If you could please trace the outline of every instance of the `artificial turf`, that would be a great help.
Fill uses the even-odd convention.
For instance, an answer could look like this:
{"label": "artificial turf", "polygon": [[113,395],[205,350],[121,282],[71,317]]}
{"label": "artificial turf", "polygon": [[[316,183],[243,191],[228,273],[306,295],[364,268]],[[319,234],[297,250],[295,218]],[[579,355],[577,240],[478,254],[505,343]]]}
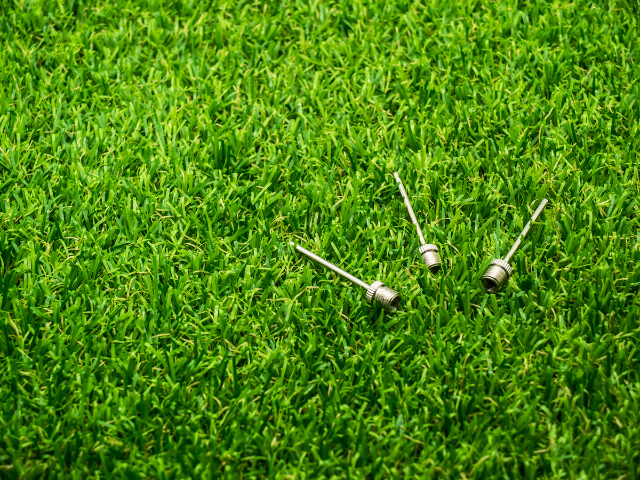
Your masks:
{"label": "artificial turf", "polygon": [[[304,1],[259,2],[0,1],[0,464],[1,478],[390,478],[640,478],[640,291],[639,208],[640,32],[633,4],[584,1]],[[403,294],[403,306],[394,316],[367,305],[361,288],[347,283],[293,251],[288,242],[296,241],[368,282],[381,280]],[[487,296],[478,279],[491,258],[504,255],[542,197],[551,201],[512,262],[515,273],[506,291]],[[417,254],[418,241],[391,173],[401,174],[428,240],[440,245],[445,268],[430,275]]]}

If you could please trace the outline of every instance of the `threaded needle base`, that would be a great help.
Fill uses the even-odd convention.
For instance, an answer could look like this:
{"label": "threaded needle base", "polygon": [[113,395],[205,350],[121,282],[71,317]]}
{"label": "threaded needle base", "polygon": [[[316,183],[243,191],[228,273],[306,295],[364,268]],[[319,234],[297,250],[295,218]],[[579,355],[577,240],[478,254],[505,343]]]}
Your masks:
{"label": "threaded needle base", "polygon": [[494,259],[486,269],[481,279],[481,282],[487,293],[492,294],[497,293],[507,285],[511,276],[513,273],[513,269],[506,261],[499,259]]}
{"label": "threaded needle base", "polygon": [[387,312],[392,313],[396,311],[401,301],[400,294],[394,290],[386,286],[381,281],[376,281],[371,284],[366,293],[366,299],[369,304],[377,303],[384,308]]}
{"label": "threaded needle base", "polygon": [[423,261],[430,271],[435,274],[441,269],[442,263],[438,251],[438,247],[434,244],[426,244],[419,247],[419,252],[421,256]]}

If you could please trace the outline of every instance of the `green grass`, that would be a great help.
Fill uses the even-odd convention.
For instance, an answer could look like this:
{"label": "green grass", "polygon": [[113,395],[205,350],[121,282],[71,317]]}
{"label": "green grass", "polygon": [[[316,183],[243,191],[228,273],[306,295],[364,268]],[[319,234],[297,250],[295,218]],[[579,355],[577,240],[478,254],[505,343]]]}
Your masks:
{"label": "green grass", "polygon": [[[384,478],[640,478],[640,266],[639,199],[640,41],[634,3],[541,1],[314,2],[234,3],[115,1],[0,1],[0,477],[5,478]],[[395,316],[367,307],[362,291],[298,255],[287,243],[293,239],[367,281],[382,280],[403,294],[404,306]],[[492,257],[504,255],[542,197],[551,202],[512,262],[516,271],[507,290],[496,296],[485,295],[478,278]],[[429,240],[439,244],[445,264],[441,274],[430,275],[417,254],[418,241],[392,177],[398,168]]]}

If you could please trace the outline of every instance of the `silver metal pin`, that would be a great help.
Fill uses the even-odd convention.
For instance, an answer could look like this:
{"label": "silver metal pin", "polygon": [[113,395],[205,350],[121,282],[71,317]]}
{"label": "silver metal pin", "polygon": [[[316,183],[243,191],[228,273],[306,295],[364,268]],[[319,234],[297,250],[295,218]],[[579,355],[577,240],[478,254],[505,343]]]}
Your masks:
{"label": "silver metal pin", "polygon": [[337,266],[291,241],[290,245],[295,246],[297,251],[328,268],[353,283],[357,284],[366,290],[366,301],[371,305],[374,301],[383,307],[387,312],[391,313],[398,309],[401,299],[400,294],[392,289],[386,286],[381,281],[375,281],[370,285],[343,270]]}
{"label": "silver metal pin", "polygon": [[435,274],[441,269],[442,263],[438,251],[437,245],[433,244],[427,244],[414,212],[403,184],[399,176],[398,172],[394,172],[394,176],[397,182],[406,207],[408,211],[412,221],[416,228],[421,244],[419,248],[419,253],[430,271]]}
{"label": "silver metal pin", "polygon": [[535,222],[548,202],[547,198],[543,200],[535,211],[531,219],[525,226],[504,259],[494,259],[489,265],[481,278],[481,282],[486,292],[491,294],[499,292],[502,288],[508,284],[510,278],[513,273],[513,268],[508,263],[521,244],[522,240],[530,230],[531,223]]}

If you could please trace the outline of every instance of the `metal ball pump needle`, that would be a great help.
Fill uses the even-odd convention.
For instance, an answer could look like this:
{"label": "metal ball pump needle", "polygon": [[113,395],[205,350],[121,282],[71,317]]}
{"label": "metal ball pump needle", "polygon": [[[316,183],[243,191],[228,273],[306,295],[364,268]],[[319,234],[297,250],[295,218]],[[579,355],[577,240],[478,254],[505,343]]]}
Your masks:
{"label": "metal ball pump needle", "polygon": [[313,260],[321,264],[353,283],[358,285],[366,290],[366,300],[370,305],[374,302],[382,306],[387,312],[391,313],[398,309],[401,299],[400,294],[392,289],[386,286],[381,281],[375,281],[370,285],[343,270],[337,266],[291,241],[290,245],[295,246],[296,250]]}
{"label": "metal ball pump needle", "polygon": [[421,244],[419,251],[423,261],[431,272],[435,274],[440,270],[442,265],[437,245],[433,244],[427,244],[414,212],[403,184],[399,176],[398,172],[394,172],[394,176],[397,182],[406,207],[408,211],[412,221],[416,228]]}
{"label": "metal ball pump needle", "polygon": [[525,226],[504,259],[494,259],[486,269],[481,279],[481,282],[486,292],[491,294],[499,292],[508,282],[513,272],[513,268],[508,263],[521,244],[522,240],[530,230],[531,223],[535,222],[548,202],[547,198],[543,200],[535,211],[531,219]]}

